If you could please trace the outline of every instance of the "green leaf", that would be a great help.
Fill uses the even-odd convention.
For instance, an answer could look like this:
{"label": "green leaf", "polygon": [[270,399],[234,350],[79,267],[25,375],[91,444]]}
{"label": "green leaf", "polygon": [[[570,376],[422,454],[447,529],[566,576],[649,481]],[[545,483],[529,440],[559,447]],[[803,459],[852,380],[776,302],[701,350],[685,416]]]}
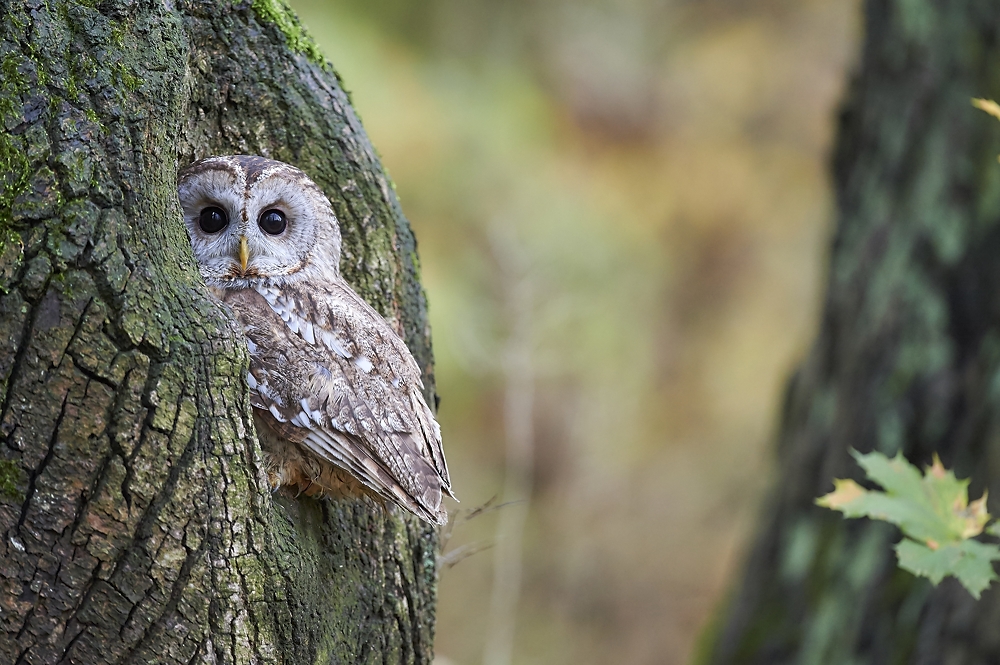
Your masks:
{"label": "green leaf", "polygon": [[929,578],[936,586],[945,576],[954,575],[976,599],[997,577],[992,565],[993,561],[1000,560],[1000,548],[973,540],[964,540],[939,547],[935,550],[909,539],[904,539],[895,546],[900,567],[916,575]]}
{"label": "green leaf", "polygon": [[[991,517],[986,510],[986,492],[979,500],[968,502],[968,480],[956,478],[953,472],[945,469],[937,457],[923,475],[900,454],[891,459],[880,453],[861,454],[851,451],[869,477],[886,491],[867,490],[851,480],[836,479],[834,491],[816,500],[816,504],[842,512],[848,518],[867,517],[897,524],[907,538],[897,545],[900,566],[909,571],[930,578],[936,585],[944,576],[955,575],[976,598],[996,577],[991,562],[1000,559],[1000,546],[967,540],[980,534]],[[1000,529],[995,525],[988,530],[993,535],[1000,536]]]}
{"label": "green leaf", "polygon": [[851,480],[839,480],[835,481],[835,491],[817,500],[818,505],[841,511],[848,518],[868,517],[885,521],[898,525],[907,535],[922,540],[948,541],[953,538],[946,523],[936,516],[927,502],[923,500],[923,494],[918,484],[916,500],[890,495],[882,492],[865,490]]}
{"label": "green leaf", "polygon": [[968,480],[958,480],[951,471],[946,471],[937,458],[924,476],[900,454],[891,459],[876,451],[866,455],[851,451],[869,478],[885,488],[885,492],[865,490],[852,481],[835,481],[835,491],[816,501],[820,505],[842,511],[848,518],[869,517],[898,525],[906,535],[919,541],[933,541],[939,544],[978,535],[989,518],[985,510],[985,497],[969,505],[967,494]]}
{"label": "green leaf", "polygon": [[866,455],[852,449],[851,453],[865,471],[869,478],[883,487],[888,493],[916,497],[922,493],[922,477],[918,469],[909,463],[901,453],[890,459],[880,452],[873,452]]}

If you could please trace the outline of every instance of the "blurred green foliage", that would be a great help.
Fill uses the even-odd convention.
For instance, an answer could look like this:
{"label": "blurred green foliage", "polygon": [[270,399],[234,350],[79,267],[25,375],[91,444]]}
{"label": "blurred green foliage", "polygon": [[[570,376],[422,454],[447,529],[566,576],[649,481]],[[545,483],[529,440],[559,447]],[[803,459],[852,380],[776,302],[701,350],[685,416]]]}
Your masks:
{"label": "blurred green foliage", "polygon": [[[293,7],[342,78],[392,178],[418,238],[423,278],[429,297],[446,450],[462,510],[479,506],[501,491],[504,467],[504,347],[512,324],[507,297],[512,279],[528,276],[533,290],[532,346],[536,377],[532,492],[525,537],[524,582],[515,637],[514,663],[679,663],[687,659],[732,570],[770,468],[767,445],[782,386],[813,332],[830,204],[825,167],[834,110],[854,47],[857,5],[833,0],[639,0],[603,1],[369,0],[292,0]],[[436,647],[442,663],[480,663],[490,615],[491,554],[482,552],[442,571]],[[456,526],[450,547],[492,539],[497,510]],[[515,247],[522,274],[513,276],[498,247]]]}

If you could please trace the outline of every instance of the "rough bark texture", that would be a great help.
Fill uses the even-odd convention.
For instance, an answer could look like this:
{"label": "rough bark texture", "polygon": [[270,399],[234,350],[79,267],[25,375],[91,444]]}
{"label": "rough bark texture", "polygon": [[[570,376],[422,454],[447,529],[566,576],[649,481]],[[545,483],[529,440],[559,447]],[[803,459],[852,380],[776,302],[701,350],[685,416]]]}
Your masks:
{"label": "rough bark texture", "polygon": [[436,539],[434,532],[414,519],[361,503],[280,499],[266,490],[245,387],[246,350],[227,312],[207,298],[180,219],[175,187],[178,166],[211,154],[243,153],[269,156],[301,166],[330,196],[344,231],[343,273],[365,298],[401,327],[433,391],[424,299],[418,280],[414,241],[400,207],[339,82],[280,0],[245,2],[118,0],[0,0],[0,362],[0,653],[1,663],[428,663],[432,655]]}
{"label": "rough bark texture", "polygon": [[865,10],[866,36],[862,60],[841,117],[834,166],[838,211],[824,314],[815,347],[789,385],[779,433],[777,486],[768,502],[743,576],[720,619],[704,663],[994,663],[1000,661],[1000,594],[993,588],[978,603],[952,579],[936,587],[897,569],[892,545],[901,537],[895,527],[865,520],[849,520],[813,505],[814,498],[832,489],[832,477],[862,477],[848,450],[902,452],[913,462],[928,465],[934,451],[961,476],[971,476],[973,496],[989,486],[992,497],[1000,497],[1000,170],[1000,124],[970,106],[970,96],[1000,96],[1000,4],[990,0],[868,0]]}

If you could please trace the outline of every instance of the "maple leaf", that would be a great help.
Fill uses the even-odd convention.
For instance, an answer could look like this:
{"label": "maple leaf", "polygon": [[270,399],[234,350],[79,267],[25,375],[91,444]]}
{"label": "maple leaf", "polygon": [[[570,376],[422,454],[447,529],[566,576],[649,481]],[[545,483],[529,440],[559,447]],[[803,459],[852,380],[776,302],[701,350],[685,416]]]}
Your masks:
{"label": "maple leaf", "polygon": [[1000,104],[992,100],[977,98],[973,98],[972,101],[973,106],[999,119],[1000,119]]}
{"label": "maple leaf", "polygon": [[933,549],[910,539],[903,539],[895,547],[900,567],[916,575],[927,577],[936,586],[945,576],[954,575],[978,601],[981,594],[997,577],[991,562],[1000,559],[1000,548],[974,540],[963,540]]}
{"label": "maple leaf", "polygon": [[834,479],[835,491],[817,499],[816,503],[821,506],[833,509],[841,509],[855,500],[863,496],[867,492],[863,488],[854,481],[850,479]]}
{"label": "maple leaf", "polygon": [[[948,575],[954,575],[976,598],[997,577],[991,562],[1000,559],[1000,546],[968,540],[982,533],[990,518],[986,508],[987,494],[970,503],[968,499],[969,479],[958,479],[952,471],[946,469],[936,455],[924,476],[899,453],[891,459],[876,451],[867,455],[851,451],[869,478],[885,490],[867,490],[852,480],[836,479],[834,491],[816,500],[818,505],[840,511],[848,518],[867,517],[897,524],[906,538],[896,545],[897,556],[901,567],[915,574],[927,577],[935,584]],[[1000,529],[994,524],[987,532],[1000,536]]]}

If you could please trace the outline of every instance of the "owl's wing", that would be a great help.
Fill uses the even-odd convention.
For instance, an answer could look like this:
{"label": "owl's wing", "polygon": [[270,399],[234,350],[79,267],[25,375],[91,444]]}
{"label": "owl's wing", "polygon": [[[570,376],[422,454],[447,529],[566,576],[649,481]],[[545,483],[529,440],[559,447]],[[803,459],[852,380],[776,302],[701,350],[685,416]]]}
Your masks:
{"label": "owl's wing", "polygon": [[420,370],[408,349],[383,318],[343,282],[332,282],[316,287],[286,286],[227,291],[222,299],[231,305],[243,324],[252,360],[248,378],[253,406],[268,411],[275,420],[296,429],[296,438],[317,456],[343,468],[381,496],[394,501],[431,522],[444,524],[447,515],[441,507],[442,492],[451,495],[451,484],[442,448],[440,429],[423,396]]}

